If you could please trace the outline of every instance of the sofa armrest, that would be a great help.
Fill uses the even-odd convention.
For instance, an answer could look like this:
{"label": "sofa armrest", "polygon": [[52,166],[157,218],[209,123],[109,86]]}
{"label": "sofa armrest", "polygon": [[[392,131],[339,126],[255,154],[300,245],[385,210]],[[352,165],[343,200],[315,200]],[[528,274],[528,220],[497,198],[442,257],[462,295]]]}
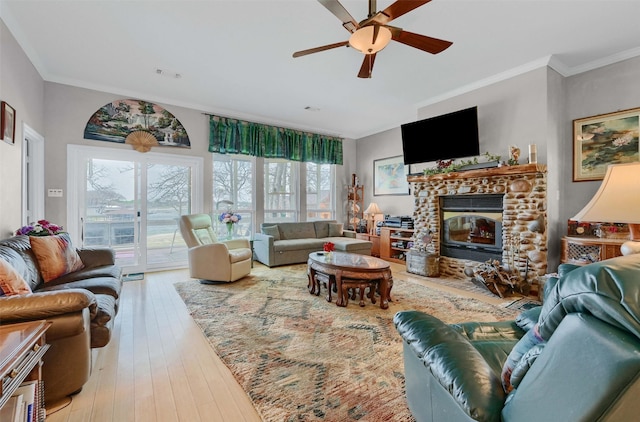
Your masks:
{"label": "sofa armrest", "polygon": [[224,243],[219,242],[217,243],[207,244],[193,247],[188,250],[190,265],[196,262],[200,265],[213,265],[217,261],[223,259],[227,262],[229,262],[229,247]]}
{"label": "sofa armrest", "polygon": [[254,252],[258,261],[268,266],[272,266],[275,262],[274,237],[272,236],[261,233],[255,233],[254,238]]}
{"label": "sofa armrest", "polygon": [[245,248],[249,249],[251,247],[250,244],[249,240],[245,238],[238,238],[240,239],[222,240],[218,242],[227,245],[228,249],[238,249]]}
{"label": "sofa armrest", "polygon": [[104,266],[111,265],[115,265],[115,250],[108,248],[86,248],[82,249],[78,249],[77,251],[83,264],[88,268]]}
{"label": "sofa armrest", "polygon": [[488,363],[469,341],[452,327],[437,318],[419,311],[400,311],[394,315],[394,323],[403,340],[416,356],[433,375],[444,389],[449,392],[464,412],[472,418],[478,420],[500,420],[500,415],[505,399],[505,394],[498,374],[494,373]]}
{"label": "sofa armrest", "polygon": [[0,320],[2,323],[45,319],[74,312],[78,312],[85,308],[89,308],[91,318],[95,317],[97,310],[97,303],[94,294],[84,289],[67,289],[63,291],[54,291],[40,292],[26,295],[10,296],[0,298]]}
{"label": "sofa armrest", "polygon": [[346,237],[352,238],[356,238],[356,232],[351,230],[343,230],[343,236]]}

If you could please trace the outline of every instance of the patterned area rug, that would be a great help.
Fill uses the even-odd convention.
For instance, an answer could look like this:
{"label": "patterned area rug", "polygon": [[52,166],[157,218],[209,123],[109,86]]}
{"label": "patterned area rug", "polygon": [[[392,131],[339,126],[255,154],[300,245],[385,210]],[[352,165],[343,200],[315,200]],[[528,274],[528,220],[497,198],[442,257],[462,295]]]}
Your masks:
{"label": "patterned area rug", "polygon": [[260,266],[252,270],[252,275],[234,283],[203,285],[194,280],[175,283],[176,289],[215,350],[251,398],[264,421],[413,421],[405,400],[401,337],[395,331],[392,319],[397,310],[417,309],[434,315],[449,323],[468,321],[490,321],[514,318],[515,310],[495,306],[405,281],[395,281],[389,309],[379,309],[379,302],[360,307],[357,301],[349,301],[348,307],[339,307],[326,301],[324,288],[320,297],[309,294],[307,290],[306,264],[271,269]]}

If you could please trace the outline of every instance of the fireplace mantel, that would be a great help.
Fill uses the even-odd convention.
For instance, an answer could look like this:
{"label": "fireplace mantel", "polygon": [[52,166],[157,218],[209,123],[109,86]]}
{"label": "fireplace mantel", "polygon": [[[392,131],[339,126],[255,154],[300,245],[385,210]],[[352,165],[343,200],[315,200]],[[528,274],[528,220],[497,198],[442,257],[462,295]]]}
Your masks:
{"label": "fireplace mantel", "polygon": [[503,176],[508,175],[520,175],[536,173],[546,173],[547,169],[547,166],[542,164],[522,164],[524,165],[504,166],[481,169],[462,171],[446,173],[442,173],[430,175],[408,176],[407,179],[409,183],[429,182],[436,181],[487,177]]}
{"label": "fireplace mantel", "polygon": [[[492,193],[503,195],[502,233],[502,264],[512,266],[529,280],[546,273],[547,263],[546,209],[547,193],[547,166],[542,164],[524,164],[428,175],[418,175],[408,176],[407,180],[411,185],[414,198],[414,210],[413,214],[416,244],[418,248],[426,246],[420,242],[425,235],[431,235],[436,254],[440,254],[441,224],[440,197],[444,195],[475,195]],[[457,278],[466,278],[465,269],[479,265],[477,261],[440,256],[440,271],[442,275]]]}

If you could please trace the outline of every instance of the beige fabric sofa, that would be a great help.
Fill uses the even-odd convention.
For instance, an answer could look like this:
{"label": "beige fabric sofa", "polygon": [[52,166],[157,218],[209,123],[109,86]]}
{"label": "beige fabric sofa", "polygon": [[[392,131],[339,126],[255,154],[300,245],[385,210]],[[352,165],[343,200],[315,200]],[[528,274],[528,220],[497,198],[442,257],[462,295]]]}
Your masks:
{"label": "beige fabric sofa", "polygon": [[356,239],[356,232],[343,230],[343,225],[332,219],[312,222],[262,223],[261,232],[254,235],[254,252],[257,260],[270,267],[290,264],[307,262],[309,253],[323,250],[325,242],[333,242],[337,251],[367,255],[371,255],[372,242],[366,240]]}

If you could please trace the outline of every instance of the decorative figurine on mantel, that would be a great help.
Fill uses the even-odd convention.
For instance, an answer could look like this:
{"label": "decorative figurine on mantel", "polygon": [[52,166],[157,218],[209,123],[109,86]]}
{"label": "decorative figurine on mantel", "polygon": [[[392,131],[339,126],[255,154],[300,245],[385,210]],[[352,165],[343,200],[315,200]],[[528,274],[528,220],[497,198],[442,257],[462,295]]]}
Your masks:
{"label": "decorative figurine on mantel", "polygon": [[521,151],[519,147],[513,145],[509,147],[509,155],[508,164],[511,165],[517,165],[520,163],[518,162],[520,155]]}

